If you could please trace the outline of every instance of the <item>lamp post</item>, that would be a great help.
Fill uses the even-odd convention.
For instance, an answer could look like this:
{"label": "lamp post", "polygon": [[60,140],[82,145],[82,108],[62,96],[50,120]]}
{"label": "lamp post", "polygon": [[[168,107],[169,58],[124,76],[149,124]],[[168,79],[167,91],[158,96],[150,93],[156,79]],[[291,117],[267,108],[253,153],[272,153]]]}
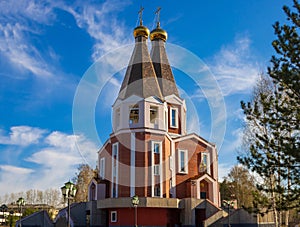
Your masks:
{"label": "lamp post", "polygon": [[9,212],[9,226],[12,227],[13,221],[13,216],[14,212],[15,211],[11,210]]}
{"label": "lamp post", "polygon": [[24,198],[20,197],[17,201],[18,206],[21,214],[20,213],[19,226],[20,227],[22,226],[21,220],[22,222],[22,214],[23,216],[22,208],[25,204],[25,202]]}
{"label": "lamp post", "polygon": [[72,182],[68,181],[68,183],[67,181],[63,187],[61,187],[61,189],[64,199],[67,199],[68,205],[68,214],[67,223],[67,227],[70,227],[70,200],[74,199],[76,194],[77,189],[76,188],[74,184]]}
{"label": "lamp post", "polygon": [[132,204],[133,205],[135,209],[135,213],[134,218],[135,216],[135,227],[139,226],[137,224],[137,207],[139,203],[139,199],[137,195],[136,195],[134,196],[133,196],[131,200]]}
{"label": "lamp post", "polygon": [[230,220],[230,206],[233,206],[234,205],[233,201],[223,200],[223,203],[225,207],[227,204],[228,212],[228,227],[231,227]]}

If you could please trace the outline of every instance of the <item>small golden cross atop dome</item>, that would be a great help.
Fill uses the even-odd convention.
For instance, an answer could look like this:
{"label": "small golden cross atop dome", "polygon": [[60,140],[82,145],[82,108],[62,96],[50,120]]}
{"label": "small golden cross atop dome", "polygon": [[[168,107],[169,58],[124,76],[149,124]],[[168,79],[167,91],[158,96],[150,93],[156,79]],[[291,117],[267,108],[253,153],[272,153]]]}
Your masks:
{"label": "small golden cross atop dome", "polygon": [[148,37],[150,33],[149,29],[147,27],[143,26],[142,16],[144,8],[141,6],[140,10],[138,11],[139,17],[139,26],[134,29],[133,34],[135,38],[139,36],[144,36],[142,37],[148,38]]}
{"label": "small golden cross atop dome", "polygon": [[161,7],[158,7],[156,11],[155,12],[156,16],[156,20],[157,28],[161,27],[160,26],[160,13]]}
{"label": "small golden cross atop dome", "polygon": [[141,27],[143,23],[142,19],[142,16],[144,8],[141,6],[139,12],[138,10],[139,17],[139,21]]}
{"label": "small golden cross atop dome", "polygon": [[150,39],[151,41],[156,40],[161,40],[166,41],[167,39],[167,32],[164,30],[160,28],[160,15],[161,7],[158,7],[156,11],[155,10],[156,18],[156,23],[157,27],[152,31],[151,31],[150,35]]}

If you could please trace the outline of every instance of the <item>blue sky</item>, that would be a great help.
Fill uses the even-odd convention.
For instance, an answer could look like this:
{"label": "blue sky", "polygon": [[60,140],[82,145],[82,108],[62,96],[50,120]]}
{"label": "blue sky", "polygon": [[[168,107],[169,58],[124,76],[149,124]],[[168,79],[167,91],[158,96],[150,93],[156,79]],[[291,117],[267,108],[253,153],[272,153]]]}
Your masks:
{"label": "blue sky", "polygon": [[[124,69],[112,75],[97,97],[94,122],[100,141],[80,130],[73,134],[72,112],[74,108],[73,102],[80,81],[86,74],[95,61],[110,53],[116,53],[120,50],[131,50],[134,40],[132,32],[138,21],[137,13],[141,5],[145,8],[142,21],[150,30],[154,28],[154,13],[157,7],[161,7],[161,25],[168,33],[167,47],[171,64],[174,68],[174,74],[182,95],[187,99],[192,113],[188,116],[188,128],[190,132],[196,132],[206,139],[214,138],[210,135],[218,133],[218,128],[212,129],[211,125],[214,118],[213,105],[204,94],[205,90],[188,75],[184,73],[176,65],[177,57],[173,47],[180,47],[198,57],[208,68],[214,81],[217,85],[225,105],[224,113],[217,115],[223,119],[225,134],[219,147],[219,177],[225,176],[229,168],[236,164],[236,150],[241,142],[243,115],[239,105],[241,100],[248,100],[260,72],[265,72],[271,56],[274,52],[270,43],[275,38],[272,25],[276,21],[284,21],[283,4],[291,5],[291,0],[276,1],[270,0],[247,0],[189,1],[185,4],[181,1],[131,1],[123,0],[91,1],[63,1],[5,0],[0,2],[0,181],[0,195],[30,189],[58,188],[67,180],[74,177],[78,165],[87,162],[95,167],[97,150],[111,132],[111,106],[114,101],[124,74]],[[123,58],[124,65],[130,60]]]}

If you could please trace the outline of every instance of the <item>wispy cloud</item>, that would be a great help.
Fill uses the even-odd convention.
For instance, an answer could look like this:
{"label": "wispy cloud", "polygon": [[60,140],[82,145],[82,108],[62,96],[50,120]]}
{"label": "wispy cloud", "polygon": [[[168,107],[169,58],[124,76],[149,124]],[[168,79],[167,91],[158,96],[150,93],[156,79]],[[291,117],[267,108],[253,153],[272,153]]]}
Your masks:
{"label": "wispy cloud", "polygon": [[[18,154],[15,154],[16,158],[20,160],[19,164],[10,159],[4,160],[3,158],[0,163],[0,194],[10,191],[11,192],[16,192],[21,190],[25,190],[33,188],[38,189],[44,189],[52,187],[58,187],[65,181],[74,177],[78,166],[83,163],[87,163],[94,167],[97,159],[97,148],[94,143],[82,135],[74,135],[56,131],[50,133],[46,130],[27,126],[17,126],[11,128],[10,136],[2,136],[0,142],[4,147],[13,144],[20,150]],[[30,151],[23,146],[25,145],[30,146]],[[17,182],[10,179],[17,179]],[[18,187],[14,186],[18,183]],[[29,168],[25,166],[32,166]]]}
{"label": "wispy cloud", "polygon": [[18,192],[20,192],[28,188],[31,184],[31,175],[34,171],[33,169],[20,167],[12,165],[1,165],[0,163],[0,195],[3,195],[7,193]]}
{"label": "wispy cloud", "polygon": [[41,25],[49,24],[54,18],[51,7],[43,1],[28,1],[24,0],[18,1],[14,0],[12,1],[0,1],[0,42],[1,58],[5,57],[10,62],[19,70],[26,70],[38,77],[48,77],[53,74],[53,70],[47,62],[54,56],[47,55],[46,51],[43,53],[32,43],[32,37],[41,33]]}
{"label": "wispy cloud", "polygon": [[259,75],[261,67],[257,60],[257,56],[252,52],[251,47],[251,42],[250,38],[246,35],[240,35],[235,38],[234,43],[227,45],[223,46],[219,52],[215,55],[212,61],[210,61],[209,66],[212,72],[215,76],[222,91],[224,96],[226,96],[234,94],[249,93],[252,89]]}
{"label": "wispy cloud", "polygon": [[91,58],[95,60],[104,53],[118,47],[131,41],[130,39],[124,39],[126,30],[124,24],[118,20],[117,13],[129,4],[129,2],[120,0],[106,1],[99,3],[77,1],[70,3],[63,1],[57,1],[53,2],[49,1],[23,0],[14,0],[10,1],[0,1],[0,49],[1,53],[0,57],[5,59],[12,64],[15,70],[24,70],[38,77],[46,77],[57,76],[58,67],[57,62],[58,56],[52,47],[44,44],[43,48],[39,48],[33,41],[42,36],[45,26],[53,25],[56,21],[57,12],[56,9],[62,10],[72,15],[75,19],[78,27],[86,31],[94,40],[93,52]]}
{"label": "wispy cloud", "polygon": [[131,39],[126,39],[125,32],[126,31],[124,23],[117,19],[117,13],[119,12],[131,2],[128,1],[112,0],[110,1],[106,1],[100,4],[84,4],[83,5],[81,1],[77,1],[74,5],[68,5],[58,4],[57,6],[63,9],[73,15],[76,20],[77,25],[81,28],[86,30],[91,37],[94,38],[95,42],[92,56],[93,60],[97,60],[100,56],[107,52],[120,47],[122,45],[130,43]]}
{"label": "wispy cloud", "polygon": [[24,174],[26,175],[33,172],[33,170],[28,168],[24,168],[8,165],[0,165],[0,169],[5,172],[7,172],[13,174],[20,175],[24,175]]}

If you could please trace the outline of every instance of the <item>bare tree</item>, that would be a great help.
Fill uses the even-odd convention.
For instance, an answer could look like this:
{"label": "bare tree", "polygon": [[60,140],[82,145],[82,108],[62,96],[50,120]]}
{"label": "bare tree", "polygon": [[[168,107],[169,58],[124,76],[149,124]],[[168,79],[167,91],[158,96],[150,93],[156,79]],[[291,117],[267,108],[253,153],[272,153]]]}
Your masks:
{"label": "bare tree", "polygon": [[87,164],[83,164],[78,167],[78,172],[76,177],[74,180],[75,184],[76,182],[77,192],[75,197],[75,201],[78,202],[84,202],[88,200],[88,185],[94,177],[95,175],[95,171]]}

